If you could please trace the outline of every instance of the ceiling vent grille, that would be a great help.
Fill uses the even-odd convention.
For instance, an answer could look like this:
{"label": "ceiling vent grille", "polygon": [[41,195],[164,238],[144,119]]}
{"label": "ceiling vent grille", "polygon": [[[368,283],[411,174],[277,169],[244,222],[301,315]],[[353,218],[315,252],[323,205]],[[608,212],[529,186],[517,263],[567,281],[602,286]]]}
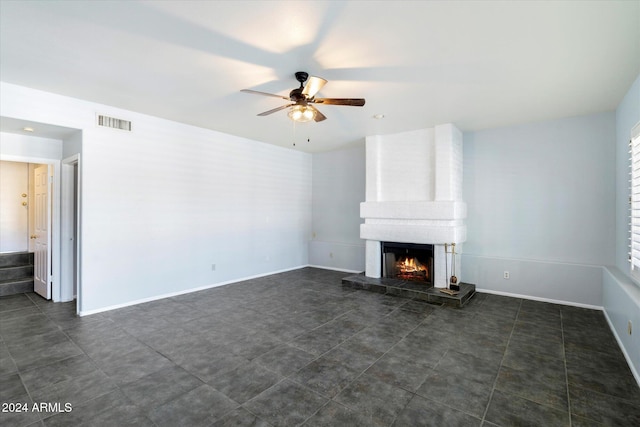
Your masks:
{"label": "ceiling vent grille", "polygon": [[97,122],[98,126],[105,127],[127,131],[131,131],[132,129],[131,125],[131,121],[111,117],[103,115],[97,115]]}

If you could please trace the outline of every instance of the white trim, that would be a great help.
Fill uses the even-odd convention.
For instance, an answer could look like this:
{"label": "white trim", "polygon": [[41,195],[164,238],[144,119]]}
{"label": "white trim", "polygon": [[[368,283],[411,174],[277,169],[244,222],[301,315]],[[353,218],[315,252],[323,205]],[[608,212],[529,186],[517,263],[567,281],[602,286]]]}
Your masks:
{"label": "white trim", "polygon": [[638,122],[631,130],[631,138],[633,138],[639,136],[640,136],[640,122]]}
{"label": "white trim", "polygon": [[362,271],[332,267],[317,265],[310,264],[306,266],[309,267],[316,268],[320,269],[336,271],[348,273],[354,273],[356,274],[364,272]]}
{"label": "white trim", "polygon": [[629,198],[628,215],[629,227],[628,231],[629,235],[628,243],[629,251],[629,274],[636,282],[640,281],[640,248],[640,237],[637,236],[640,231],[640,187],[640,173],[638,164],[640,161],[640,121],[632,129],[630,133],[629,152]]}
{"label": "white trim", "polygon": [[[62,240],[60,245],[62,258],[61,259],[60,275],[61,301],[71,301],[75,297],[77,301],[80,301],[81,285],[81,257],[80,253],[81,237],[80,221],[81,191],[81,165],[80,154],[76,154],[62,160],[61,205],[62,212],[61,221],[61,239],[67,239],[69,234],[76,235],[75,245],[74,249],[77,257],[75,271],[73,271],[73,251]],[[75,167],[77,167],[78,173],[77,189],[73,184]],[[73,284],[75,278],[77,281],[77,295],[73,295]],[[77,204],[75,215],[71,213],[76,200]],[[68,193],[69,188],[75,188],[73,195]],[[79,311],[78,303],[75,312]],[[75,222],[72,220],[75,216]]]}
{"label": "white trim", "polygon": [[476,292],[492,294],[536,301],[545,302],[562,305],[569,306],[599,310],[604,312],[604,308],[600,306],[593,305],[560,300],[538,297],[513,293],[490,290],[488,289],[476,288]]}
{"label": "white trim", "polygon": [[482,255],[464,252],[465,253],[460,254],[464,257],[469,257],[485,259],[506,261],[525,262],[548,264],[561,265],[584,267],[593,267],[600,268],[603,266],[599,264],[591,264],[551,260],[532,258],[517,258],[505,257]]}
{"label": "white trim", "polygon": [[57,159],[28,156],[14,155],[0,154],[0,160],[5,161],[10,161],[26,163],[43,164],[53,164],[53,162],[57,162],[61,161]]}
{"label": "white trim", "polygon": [[608,315],[607,311],[603,310],[605,317],[610,328],[627,362],[627,364],[639,386],[640,386],[640,373],[636,370],[631,358],[627,351],[612,322]]}
{"label": "white trim", "polygon": [[216,283],[180,291],[160,295],[114,305],[92,310],[81,311],[77,312],[79,316],[85,316],[113,310],[126,307],[153,301],[191,293],[209,289],[221,286],[240,282],[272,275],[296,270],[307,267],[309,265],[302,265],[294,267],[250,276],[249,276]]}

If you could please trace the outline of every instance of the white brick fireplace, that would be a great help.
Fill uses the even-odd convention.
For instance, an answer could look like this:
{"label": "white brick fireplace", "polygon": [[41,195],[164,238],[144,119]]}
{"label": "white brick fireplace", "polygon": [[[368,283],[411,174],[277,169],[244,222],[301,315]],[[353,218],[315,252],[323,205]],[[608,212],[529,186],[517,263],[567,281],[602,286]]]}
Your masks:
{"label": "white brick fireplace", "polygon": [[[445,259],[445,244],[456,243],[456,253],[462,252],[462,244],[466,239],[466,205],[462,200],[462,133],[450,123],[431,128],[391,135],[366,137],[366,201],[360,204],[360,216],[366,220],[360,229],[360,237],[366,240],[366,277],[381,278],[382,268],[381,242],[434,244],[434,261],[433,282],[435,287],[447,287],[446,263],[451,268],[451,256]],[[460,281],[460,256],[456,260],[456,275]]]}

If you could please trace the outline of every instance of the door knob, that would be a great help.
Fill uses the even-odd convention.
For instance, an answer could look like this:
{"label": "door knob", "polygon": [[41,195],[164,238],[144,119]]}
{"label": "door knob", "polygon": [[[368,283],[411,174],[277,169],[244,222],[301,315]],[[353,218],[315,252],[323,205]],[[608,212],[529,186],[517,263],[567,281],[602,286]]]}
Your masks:
{"label": "door knob", "polygon": [[31,234],[30,239],[36,239],[37,237],[37,235],[32,235]]}
{"label": "door knob", "polygon": [[22,204],[22,206],[27,206],[28,203],[25,201],[23,201]]}

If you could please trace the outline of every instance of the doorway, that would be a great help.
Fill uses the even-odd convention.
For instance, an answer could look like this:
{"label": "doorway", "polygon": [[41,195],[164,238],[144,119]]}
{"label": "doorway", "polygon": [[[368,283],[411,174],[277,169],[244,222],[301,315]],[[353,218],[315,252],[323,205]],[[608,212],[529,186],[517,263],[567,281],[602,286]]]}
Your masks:
{"label": "doorway", "polygon": [[[9,155],[0,153],[0,160],[21,163],[28,165],[39,164],[48,165],[51,171],[52,184],[52,196],[50,200],[50,233],[48,279],[51,289],[50,298],[55,302],[67,302],[76,299],[76,313],[81,312],[81,293],[82,287],[81,276],[82,266],[80,254],[81,240],[80,214],[81,210],[81,180],[82,172],[79,154],[61,161],[43,158]],[[65,213],[61,212],[64,201]],[[65,231],[64,240],[62,232],[63,226]],[[63,170],[65,186],[62,186],[63,176]]]}
{"label": "doorway", "polygon": [[[42,252],[41,257],[46,260],[46,267],[40,270],[40,280],[47,285],[50,291],[42,297],[49,298],[56,302],[65,302],[72,301],[80,292],[80,276],[81,266],[79,252],[81,238],[80,229],[80,184],[81,179],[80,166],[80,154],[61,161],[48,159],[1,155],[1,160],[25,165],[30,171],[30,180],[35,181],[37,177],[36,169],[48,170],[46,179],[52,181],[47,185],[50,189],[50,199],[46,202],[48,214],[43,218],[33,218],[34,223],[48,222],[48,230],[49,238],[45,256],[42,246],[35,245],[35,239],[29,238],[39,233],[37,228],[28,230],[29,246],[28,252]],[[35,197],[29,197],[29,205],[35,206],[38,202]],[[29,192],[34,195],[38,191],[30,186]],[[65,231],[65,242],[62,233],[63,226]],[[65,187],[61,186],[64,178]],[[66,209],[62,211],[63,202]],[[61,172],[66,173],[63,178]]]}
{"label": "doorway", "polygon": [[[47,164],[19,162],[2,160],[0,164],[0,231],[0,253],[7,254],[25,255],[11,258],[15,260],[16,271],[22,271],[23,275],[15,278],[15,283],[20,285],[15,290],[22,291],[32,290],[46,299],[51,299],[51,227],[52,209],[51,200],[52,184],[51,165]],[[9,267],[15,265],[10,262]]]}
{"label": "doorway", "polygon": [[[47,164],[51,172],[51,196],[49,204],[51,211],[49,281],[51,285],[51,297],[54,302],[63,302],[72,301],[77,295],[76,313],[80,312],[82,283],[81,279],[82,263],[79,250],[81,246],[80,218],[81,204],[80,200],[82,169],[80,159],[83,143],[83,131],[79,129],[15,118],[0,116],[0,134],[2,141],[0,148],[0,160],[30,164]],[[73,235],[73,246],[70,252],[63,250],[62,231],[63,223],[69,228],[76,231],[77,235]],[[71,167],[72,177],[77,170],[77,178],[72,178],[72,185],[63,188],[62,183],[63,168]],[[69,223],[67,216],[69,212],[62,213],[62,199],[74,201],[71,211],[76,213]],[[73,257],[70,271],[67,267],[69,256]],[[32,239],[28,239],[30,247],[35,244]],[[74,196],[67,197],[70,190]],[[74,286],[78,289],[74,293]]]}

